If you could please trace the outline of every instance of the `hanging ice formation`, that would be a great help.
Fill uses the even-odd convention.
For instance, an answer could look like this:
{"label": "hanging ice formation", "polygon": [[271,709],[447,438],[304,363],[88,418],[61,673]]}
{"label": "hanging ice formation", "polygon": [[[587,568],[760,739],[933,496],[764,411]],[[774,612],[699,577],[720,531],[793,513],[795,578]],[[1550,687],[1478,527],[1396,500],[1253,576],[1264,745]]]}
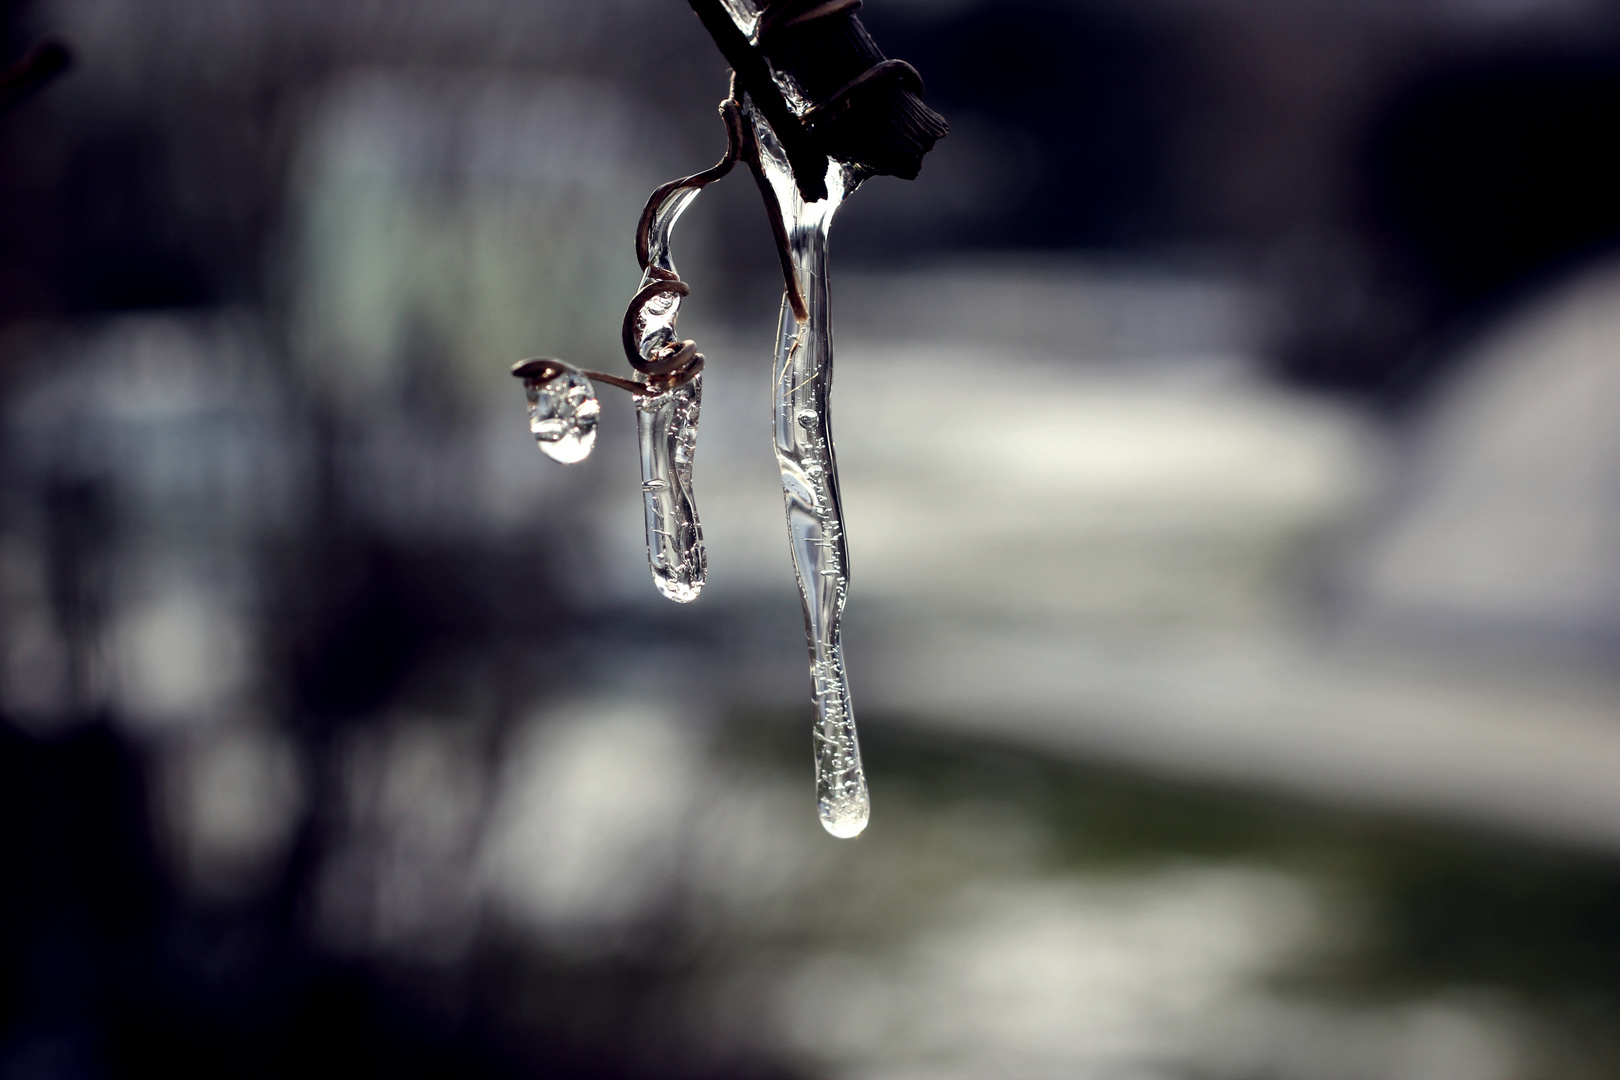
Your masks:
{"label": "hanging ice formation", "polygon": [[826,831],[837,837],[853,837],[866,828],[869,802],[842,653],[840,627],[848,589],[848,557],[829,413],[833,355],[826,271],[826,235],[834,213],[863,177],[856,169],[834,160],[828,164],[826,198],[806,204],[779,142],[758,112],[750,107],[747,116],[755,134],[760,170],[782,216],[803,313],[798,315],[791,290],[782,300],[773,370],[773,437],[783,488],[791,552],[804,608],[816,718],[813,731],[818,815]]}
{"label": "hanging ice formation", "polygon": [[706,558],[691,487],[704,360],[691,340],[677,340],[675,325],[681,299],[689,293],[670,257],[670,230],[704,185],[724,177],[739,159],[747,163],[763,193],[783,268],[785,288],[772,371],[774,447],[782,479],[792,557],[803,601],[816,717],[813,734],[818,816],[833,837],[856,837],[868,824],[869,804],[841,646],[840,625],[848,591],[849,565],[829,414],[833,354],[827,273],[827,234],[834,212],[865,178],[879,173],[915,178],[922,157],[946,131],[944,121],[920,102],[921,81],[909,64],[883,58],[854,15],[860,0],[688,0],[733,68],[732,96],[720,106],[728,137],[727,153],[713,169],[666,184],[652,194],[638,224],[637,253],[644,274],[623,321],[622,342],[636,379],[584,371],[550,357],[523,361],[513,369],[528,390],[531,430],[545,454],[567,464],[585,459],[594,444],[599,411],[592,379],[631,391],[637,415],[649,563],[659,593],[681,604],[697,598],[705,582]]}

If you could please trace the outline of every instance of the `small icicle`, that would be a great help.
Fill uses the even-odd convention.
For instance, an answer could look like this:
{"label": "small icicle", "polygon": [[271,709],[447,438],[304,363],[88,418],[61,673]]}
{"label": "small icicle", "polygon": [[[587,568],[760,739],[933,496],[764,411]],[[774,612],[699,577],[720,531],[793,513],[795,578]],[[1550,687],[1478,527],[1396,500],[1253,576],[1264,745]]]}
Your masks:
{"label": "small icicle", "polygon": [[[701,402],[702,377],[699,373],[667,389],[660,386],[655,374],[649,374],[650,393],[635,396],[649,565],[657,590],[676,603],[696,601],[706,581],[706,554],[693,494],[692,475]],[[679,280],[670,253],[670,231],[701,188],[675,183],[655,195],[644,215],[647,266],[626,321],[627,350],[633,346],[643,362],[642,370],[654,373],[674,366],[674,358],[689,355],[690,343],[676,340],[676,319],[687,287]]]}
{"label": "small icicle", "polygon": [[529,406],[530,429],[540,450],[554,460],[567,464],[577,463],[588,457],[594,447],[600,415],[600,404],[590,379],[579,369],[553,358],[539,358],[518,364],[517,372],[523,379]]}
{"label": "small icicle", "polygon": [[813,734],[818,815],[825,831],[838,838],[856,837],[867,825],[870,807],[841,647],[841,620],[847,596],[849,566],[829,415],[832,356],[830,311],[825,269],[827,232],[835,210],[863,177],[838,161],[831,162],[827,176],[828,197],[810,205],[803,202],[780,144],[763,118],[750,107],[746,114],[756,136],[761,170],[778,203],[808,317],[800,322],[787,295],[781,309],[774,369],[774,442],[783,485],[791,550],[804,606],[816,716]]}
{"label": "small icicle", "polygon": [[649,563],[656,587],[663,596],[680,604],[697,600],[706,579],[706,557],[701,528],[692,499],[692,468],[701,395],[701,374],[665,393],[635,396],[648,547]]}

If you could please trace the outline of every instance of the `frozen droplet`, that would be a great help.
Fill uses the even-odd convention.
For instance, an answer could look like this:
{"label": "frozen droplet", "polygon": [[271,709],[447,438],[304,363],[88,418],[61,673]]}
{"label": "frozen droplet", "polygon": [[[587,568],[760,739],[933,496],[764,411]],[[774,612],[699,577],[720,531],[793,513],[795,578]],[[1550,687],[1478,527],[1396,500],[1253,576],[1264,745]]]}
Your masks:
{"label": "frozen droplet", "polygon": [[584,460],[593,450],[600,416],[600,405],[591,382],[583,372],[559,361],[549,360],[542,373],[556,372],[547,378],[524,378],[529,403],[530,429],[541,451],[556,461],[569,464]]}
{"label": "frozen droplet", "polygon": [[818,805],[818,815],[825,830],[836,838],[852,838],[860,834],[867,826],[870,814],[870,805],[863,777],[857,797],[838,802],[820,801]]}

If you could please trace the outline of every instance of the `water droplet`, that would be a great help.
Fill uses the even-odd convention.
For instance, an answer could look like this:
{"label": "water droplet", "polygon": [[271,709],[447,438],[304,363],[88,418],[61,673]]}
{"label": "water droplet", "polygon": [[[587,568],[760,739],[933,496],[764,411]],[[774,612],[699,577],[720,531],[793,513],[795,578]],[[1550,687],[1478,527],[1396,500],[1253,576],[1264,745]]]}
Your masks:
{"label": "water droplet", "polygon": [[644,481],[642,487],[644,492],[652,492],[652,493],[664,491],[668,486],[667,482],[661,479],[655,477]]}
{"label": "water droplet", "polygon": [[798,412],[796,419],[799,425],[807,429],[813,428],[816,424],[818,420],[818,415],[816,411],[812,409],[804,409]]}
{"label": "water droplet", "polygon": [[525,379],[525,387],[529,402],[530,429],[542,451],[554,460],[567,464],[577,463],[588,457],[594,446],[600,415],[600,405],[590,380],[579,370],[558,361],[551,361],[561,369],[560,373],[544,381]]}

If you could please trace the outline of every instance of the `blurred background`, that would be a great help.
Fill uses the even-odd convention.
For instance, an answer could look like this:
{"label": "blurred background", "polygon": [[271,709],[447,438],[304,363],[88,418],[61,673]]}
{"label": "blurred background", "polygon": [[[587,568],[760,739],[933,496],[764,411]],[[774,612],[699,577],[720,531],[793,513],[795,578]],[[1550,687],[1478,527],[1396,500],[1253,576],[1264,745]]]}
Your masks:
{"label": "blurred background", "polygon": [[861,14],[887,52],[915,63],[952,128],[913,183],[875,178],[841,212],[833,243],[837,431],[854,571],[846,645],[875,807],[866,835],[834,842],[813,813],[806,655],[766,417],[779,274],[756,189],[742,174],[706,191],[678,228],[673,251],[693,292],[682,328],[710,357],[696,480],[712,575],[699,603],[670,606],[648,581],[630,402],[608,388],[596,455],[567,469],[536,453],[510,363],[540,353],[618,372],[617,320],[638,279],[631,234],[647,193],[718,158],[725,65],[681,0],[37,0],[0,5],[0,62],[53,34],[72,46],[75,66],[0,117],[0,1078],[147,1076],[1098,1078],[1102,1080],[1577,1080],[1620,1074],[1620,8],[1597,0],[872,0]]}

